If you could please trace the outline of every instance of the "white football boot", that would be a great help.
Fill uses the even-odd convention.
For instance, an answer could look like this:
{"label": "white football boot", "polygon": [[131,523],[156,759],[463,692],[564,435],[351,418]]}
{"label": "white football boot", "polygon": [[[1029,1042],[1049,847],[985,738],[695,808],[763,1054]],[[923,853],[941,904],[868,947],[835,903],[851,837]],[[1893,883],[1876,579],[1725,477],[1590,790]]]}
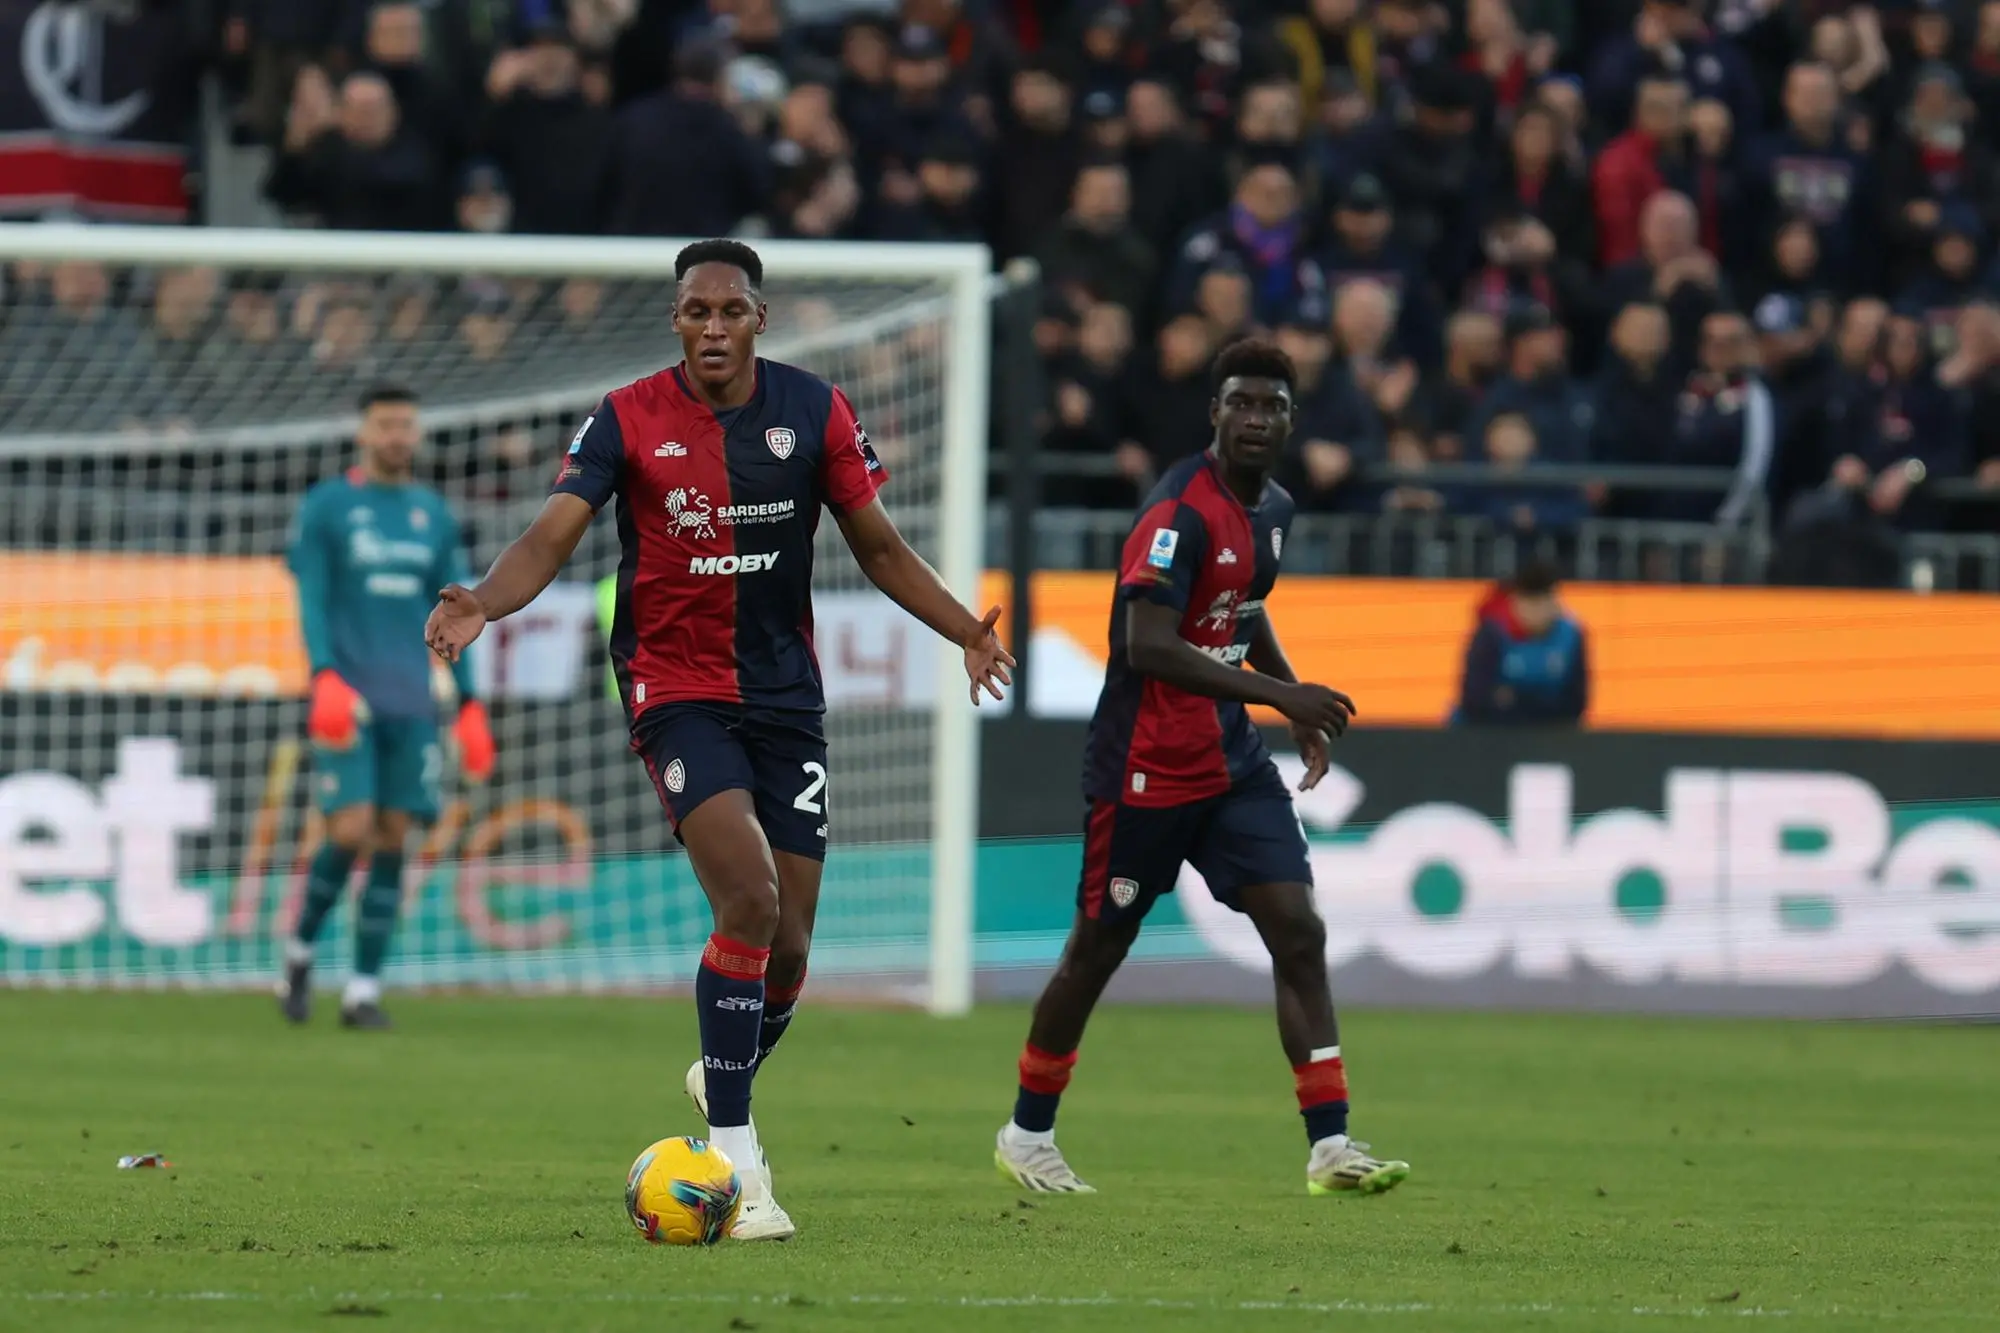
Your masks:
{"label": "white football boot", "polygon": [[[774,1197],[771,1170],[757,1138],[753,1116],[748,1128],[753,1141],[757,1143],[754,1162],[737,1163],[742,1192],[742,1200],[737,1218],[729,1233],[734,1240],[788,1240],[796,1234],[796,1225]],[[697,1058],[686,1074],[685,1091],[706,1123],[708,1116],[704,1064]]]}
{"label": "white football boot", "polygon": [[1378,1160],[1369,1155],[1369,1145],[1340,1134],[1318,1141],[1313,1145],[1307,1169],[1308,1193],[1317,1196],[1345,1192],[1376,1193],[1387,1191],[1407,1178],[1410,1168],[1408,1163],[1400,1160]]}
{"label": "white football boot", "polygon": [[994,1162],[1001,1173],[1025,1190],[1035,1192],[1096,1193],[1095,1189],[1080,1179],[1070,1167],[1052,1140],[1024,1139],[1010,1120],[997,1134]]}

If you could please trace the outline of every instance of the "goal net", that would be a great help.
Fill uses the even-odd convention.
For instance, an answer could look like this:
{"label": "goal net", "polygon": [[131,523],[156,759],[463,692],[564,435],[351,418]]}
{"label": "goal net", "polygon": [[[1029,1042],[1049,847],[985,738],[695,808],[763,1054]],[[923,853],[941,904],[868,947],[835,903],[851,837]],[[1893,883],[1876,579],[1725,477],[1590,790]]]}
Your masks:
{"label": "goal net", "polygon": [[[0,977],[13,984],[244,984],[270,978],[321,832],[303,723],[306,669],[284,542],[306,489],[350,465],[356,396],[380,380],[408,384],[425,404],[418,478],[443,492],[462,522],[477,571],[538,512],[567,441],[604,392],[674,361],[672,243],[0,226]],[[447,746],[444,815],[412,855],[390,985],[597,989],[687,983],[710,926],[705,902],[627,740],[604,649],[616,526],[603,514],[550,590],[475,646],[474,671],[494,716],[498,770],[481,786],[457,780]],[[872,590],[826,521],[816,569],[816,642],[828,689],[830,851],[813,955],[814,984],[897,991],[949,1013],[968,1006],[976,738],[956,656]],[[771,243],[763,247],[772,320],[762,353],[803,365],[844,387],[893,477],[883,497],[905,533],[966,599],[978,591],[988,352],[984,249]],[[343,977],[352,955],[350,900],[321,937],[323,977]]]}

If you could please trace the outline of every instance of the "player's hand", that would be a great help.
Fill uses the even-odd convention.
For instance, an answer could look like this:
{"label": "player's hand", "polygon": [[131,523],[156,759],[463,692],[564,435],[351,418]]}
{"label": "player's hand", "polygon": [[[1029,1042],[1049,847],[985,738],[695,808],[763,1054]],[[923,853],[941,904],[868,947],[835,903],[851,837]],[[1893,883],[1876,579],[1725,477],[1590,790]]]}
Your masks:
{"label": "player's hand", "polygon": [[476,699],[462,705],[455,723],[454,731],[459,753],[460,768],[467,779],[481,784],[490,778],[495,765],[496,749],[486,708]]}
{"label": "player's hand", "polygon": [[439,657],[448,662],[456,663],[465,648],[477,639],[487,623],[486,613],[476,597],[462,585],[451,584],[440,591],[438,604],[428,618],[425,630],[425,642]]}
{"label": "player's hand", "polygon": [[1340,692],[1321,685],[1300,682],[1291,686],[1285,701],[1279,705],[1281,711],[1295,726],[1312,729],[1338,737],[1344,734],[1352,717],[1357,710],[1351,698]]}
{"label": "player's hand", "polygon": [[316,744],[338,750],[350,749],[357,742],[360,725],[367,720],[367,706],[361,694],[331,669],[318,672],[312,679],[307,726],[308,738]]}
{"label": "player's hand", "polygon": [[982,686],[996,700],[1003,698],[1002,686],[1012,684],[1011,669],[1016,665],[1015,660],[998,639],[995,628],[1002,609],[996,604],[982,618],[977,632],[964,650],[964,663],[970,682],[970,697],[976,707],[980,704]]}
{"label": "player's hand", "polygon": [[1315,728],[1294,724],[1290,730],[1300,755],[1307,765],[1307,770],[1298,787],[1301,792],[1312,791],[1325,776],[1330,766],[1328,741],[1326,733]]}

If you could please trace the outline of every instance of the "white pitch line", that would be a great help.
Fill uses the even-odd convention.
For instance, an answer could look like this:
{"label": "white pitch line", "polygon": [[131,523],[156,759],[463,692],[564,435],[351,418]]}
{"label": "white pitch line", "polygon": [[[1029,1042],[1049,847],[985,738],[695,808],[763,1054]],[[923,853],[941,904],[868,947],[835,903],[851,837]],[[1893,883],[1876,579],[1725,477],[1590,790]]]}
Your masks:
{"label": "white pitch line", "polygon": [[[839,1305],[995,1309],[1067,1308],[1140,1309],[1252,1314],[1298,1312],[1318,1314],[1469,1316],[1511,1317],[1528,1314],[1679,1319],[1728,1318],[1859,1317],[1886,1323],[1902,1321],[1900,1314],[1832,1310],[1810,1314],[1776,1307],[1707,1305],[1683,1307],[1578,1307],[1539,1303],[1458,1306],[1425,1302],[1268,1300],[1211,1302],[1113,1296],[929,1297],[859,1294],[826,1298],[798,1296],[796,1308]],[[322,1301],[381,1304],[416,1303],[484,1304],[534,1302],[557,1304],[708,1305],[795,1306],[792,1294],[738,1296],[694,1293],[593,1293],[550,1295],[522,1292],[456,1294],[408,1291],[322,1293],[309,1289],[289,1294],[218,1291],[161,1292],[83,1291],[0,1291],[0,1301],[51,1302],[240,1302],[254,1304],[294,1304]],[[1944,1318],[1969,1317],[1945,1312]]]}

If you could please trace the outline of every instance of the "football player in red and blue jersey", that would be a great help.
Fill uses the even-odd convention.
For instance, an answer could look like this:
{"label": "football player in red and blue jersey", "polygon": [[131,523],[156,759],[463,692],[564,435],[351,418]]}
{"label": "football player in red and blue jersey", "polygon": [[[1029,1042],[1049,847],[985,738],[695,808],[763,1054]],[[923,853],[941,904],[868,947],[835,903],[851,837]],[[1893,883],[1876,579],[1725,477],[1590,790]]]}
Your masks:
{"label": "football player in red and blue jersey", "polygon": [[1055,1146],[1054,1122],[1090,1014],[1158,897],[1173,890],[1184,863],[1198,871],[1213,896],[1252,921],[1273,958],[1279,1031],[1311,1147],[1306,1175],[1310,1193],[1387,1190],[1408,1176],[1407,1162],[1377,1160],[1348,1135],[1348,1087],[1327,973],[1325,928],[1315,908],[1308,848],[1289,795],[1245,705],[1263,705],[1283,713],[1308,767],[1301,789],[1314,787],[1328,770],[1328,737],[1342,735],[1355,709],[1344,693],[1297,680],[1265,611],[1295,507],[1289,494],[1269,478],[1292,427],[1296,378],[1290,358],[1271,342],[1245,339],[1222,350],[1214,368],[1213,444],[1169,470],[1148,497],[1125,544],[1110,624],[1108,670],[1089,733],[1084,769],[1085,847],[1075,920],[1059,965],[1036,1005],[1023,1054],[1014,1116],[998,1134],[995,1159],[1003,1174],[1030,1191],[1091,1192]]}
{"label": "football player in red and blue jersey", "polygon": [[965,608],[900,534],[876,496],[887,475],[844,393],[817,375],[755,355],[767,319],[761,258],[747,244],[719,239],[690,245],[677,256],[674,322],[685,360],[608,395],[575,436],[544,510],[475,588],[446,587],[425,631],[433,650],[453,661],[487,624],[524,608],[557,575],[597,512],[616,496],[622,553],[610,650],[633,741],[709,900],[715,923],[695,981],[702,1056],[687,1073],[687,1090],[710,1124],[710,1139],[739,1166],[745,1201],[731,1235],[739,1239],[788,1239],[796,1227],[777,1202],[749,1109],[753,1075],[789,1027],[803,984],[828,838],[828,775],[823,681],[812,643],[811,571],[820,508],[831,510],[863,573],[906,611],[962,648],[974,704],[983,689],[998,699],[1014,664],[993,633],[999,607],[982,618]]}

